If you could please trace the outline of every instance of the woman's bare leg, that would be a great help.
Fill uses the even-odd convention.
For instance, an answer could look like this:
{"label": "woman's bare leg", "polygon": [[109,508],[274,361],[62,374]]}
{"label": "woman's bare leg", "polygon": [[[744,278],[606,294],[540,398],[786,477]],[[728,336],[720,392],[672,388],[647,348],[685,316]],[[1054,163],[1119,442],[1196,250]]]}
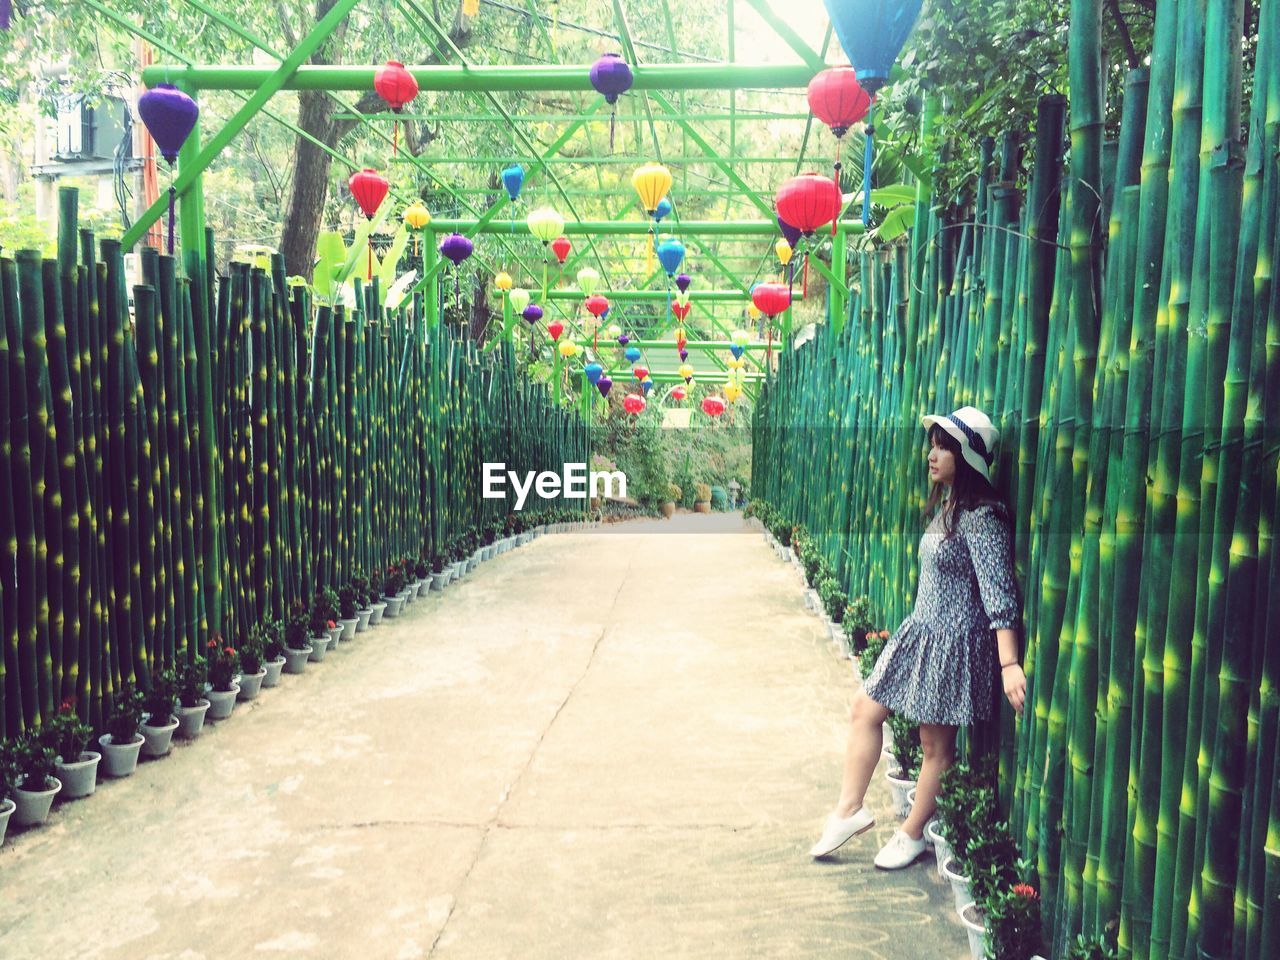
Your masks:
{"label": "woman's bare leg", "polygon": [[836,812],[840,817],[849,817],[862,806],[865,793],[881,754],[883,739],[882,724],[889,714],[888,709],[872,699],[860,689],[855,696],[850,711],[850,722],[841,792]]}
{"label": "woman's bare leg", "polygon": [[921,770],[917,781],[915,801],[908,816],[901,829],[913,839],[921,839],[925,825],[935,812],[941,776],[954,762],[957,727],[948,725],[920,724],[920,734],[924,757]]}

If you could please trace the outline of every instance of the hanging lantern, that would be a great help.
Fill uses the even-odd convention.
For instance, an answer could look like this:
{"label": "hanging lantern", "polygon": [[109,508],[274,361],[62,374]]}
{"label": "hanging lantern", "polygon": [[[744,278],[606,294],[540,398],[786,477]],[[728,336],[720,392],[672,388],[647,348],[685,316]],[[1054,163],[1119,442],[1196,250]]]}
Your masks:
{"label": "hanging lantern", "polygon": [[447,236],[441,243],[439,247],[439,252],[454,264],[455,286],[455,297],[460,303],[460,282],[458,276],[458,267],[471,256],[474,248],[472,241],[458,232]]}
{"label": "hanging lantern", "polygon": [[687,395],[685,387],[681,386],[676,386],[670,391],[670,398],[678,402],[686,399]]}
{"label": "hanging lantern", "polygon": [[613,384],[613,380],[606,375],[602,375],[595,382],[596,387],[600,393],[602,397],[607,397]]}
{"label": "hanging lantern", "polygon": [[674,339],[678,350],[683,350],[687,343],[687,337],[685,329],[679,326],[676,330]]}
{"label": "hanging lantern", "polygon": [[667,216],[673,212],[673,207],[669,199],[664,198],[658,202],[651,216],[655,223],[659,223]]}
{"label": "hanging lantern", "polygon": [[571,243],[567,236],[561,234],[552,241],[550,247],[559,264],[563,266],[571,250]]}
{"label": "hanging lantern", "polygon": [[807,236],[834,220],[839,214],[843,201],[839,188],[832,179],[813,172],[809,172],[789,179],[778,188],[775,198],[778,216]]}
{"label": "hanging lantern", "polygon": [[604,330],[605,336],[612,338],[617,338],[621,336],[621,328],[616,324],[611,324]]}
{"label": "hanging lantern", "polygon": [[691,364],[684,363],[678,369],[678,373],[687,383],[694,377],[694,369]]}
{"label": "hanging lantern", "polygon": [[811,79],[807,92],[807,98],[810,109],[814,115],[830,128],[837,139],[837,149],[834,167],[834,180],[839,183],[841,166],[840,149],[844,135],[852,126],[866,116],[872,102],[872,97],[859,83],[853,67],[833,67],[820,72]]}
{"label": "hanging lantern", "polygon": [[675,272],[683,261],[685,254],[685,247],[680,241],[673,239],[667,239],[657,246],[657,255],[660,263],[666,272],[669,278],[673,278]]}
{"label": "hanging lantern", "polygon": [[762,310],[753,303],[748,304],[747,311],[748,315],[753,321],[757,321],[762,317]]}
{"label": "hanging lantern", "polygon": [[691,277],[686,273],[680,273],[675,279],[675,283],[678,289],[682,294],[687,291],[691,283]]}
{"label": "hanging lantern", "polygon": [[501,179],[510,199],[513,204],[518,201],[525,178],[525,169],[519,164],[514,164],[503,169],[500,175]]}
{"label": "hanging lantern", "polygon": [[744,347],[750,344],[752,338],[750,333],[746,331],[738,329],[733,331],[730,336],[731,342],[737,346]]}
{"label": "hanging lantern", "polygon": [[639,167],[632,174],[632,183],[647,214],[653,218],[657,212],[658,206],[665,197],[673,182],[673,178],[670,172],[664,165],[650,162]]}
{"label": "hanging lantern", "polygon": [[624,398],[623,405],[627,412],[638,416],[646,407],[646,400],[642,395],[636,394],[629,394]]}
{"label": "hanging lantern", "polygon": [[596,317],[600,317],[605,312],[609,309],[609,302],[607,298],[602,295],[593,295],[586,298],[585,305],[589,313]]}
{"label": "hanging lantern", "polygon": [[199,116],[199,108],[192,98],[171,84],[162,83],[140,95],[138,103],[138,112],[143,122],[170,168],[169,210],[167,252],[172,257],[174,250],[174,230],[176,191],[173,185],[173,168],[176,162],[179,150],[190,134]]}
{"label": "hanging lantern", "polygon": [[471,18],[477,17],[479,13],[479,0],[463,0],[461,11],[462,15]]}
{"label": "hanging lantern", "polygon": [[600,276],[598,272],[589,267],[584,267],[578,271],[576,277],[578,288],[585,296],[590,297],[596,290],[600,281]]}
{"label": "hanging lantern", "polygon": [[[386,64],[375,71],[374,84],[375,90],[393,112],[398,114],[402,112],[404,107],[415,98],[419,90],[418,82],[400,61],[389,60]],[[393,156],[398,155],[398,119],[394,122],[393,143]]]}
{"label": "hanging lantern", "polygon": [[774,247],[775,253],[782,266],[787,266],[792,258],[793,252],[792,247],[785,238],[779,238],[776,242]]}
{"label": "hanging lantern", "polygon": [[704,413],[714,418],[722,415],[725,411],[725,402],[721,397],[709,395],[703,398],[701,406]]}
{"label": "hanging lantern", "polygon": [[614,131],[616,116],[616,105],[619,96],[630,89],[634,79],[632,69],[618,53],[610,52],[601,56],[590,68],[590,81],[593,88],[605,97],[607,103],[611,105],[610,128],[610,153],[614,147]]}
{"label": "hanging lantern", "polygon": [[729,403],[736,403],[737,399],[741,396],[741,388],[737,385],[733,383],[727,383],[724,389],[725,396]]}
{"label": "hanging lantern", "polygon": [[[370,168],[366,168],[350,176],[348,183],[349,189],[368,219],[372,220],[389,189],[389,182]],[[370,241],[368,249],[368,264],[367,279],[372,280],[372,245]]]}
{"label": "hanging lantern", "polygon": [[640,383],[645,396],[647,396],[652,390],[654,386],[654,383],[650,377],[646,376],[644,380]]}
{"label": "hanging lantern", "polygon": [[542,308],[535,304],[531,303],[524,307],[521,313],[522,318],[532,326],[542,319],[544,314]]}
{"label": "hanging lantern", "polygon": [[421,233],[431,220],[430,213],[419,199],[407,207],[402,215],[403,222],[414,236],[414,255],[419,256],[419,242]]}
{"label": "hanging lantern", "polygon": [[680,348],[678,352],[680,358],[682,362],[688,359],[689,354],[688,349]]}
{"label": "hanging lantern", "polygon": [[509,291],[508,298],[514,313],[522,313],[529,304],[531,299],[529,291],[523,288],[514,288]]}
{"label": "hanging lantern", "polygon": [[622,346],[626,346],[630,338],[625,334],[620,334],[617,338],[618,343]]}
{"label": "hanging lantern", "polygon": [[546,246],[553,240],[563,234],[565,223],[564,218],[551,207],[544,206],[533,211],[527,216],[526,221],[530,233]]}
{"label": "hanging lantern", "polygon": [[554,320],[549,323],[547,328],[548,334],[552,337],[553,341],[558,341],[564,330],[564,326],[562,322],[558,320]]}
{"label": "hanging lantern", "polygon": [[494,283],[495,288],[502,292],[506,292],[511,291],[513,285],[513,281],[510,275],[505,272],[500,272],[495,276]]}
{"label": "hanging lantern", "polygon": [[677,300],[672,302],[671,307],[672,312],[680,322],[684,322],[690,311],[692,306],[691,302],[687,301],[681,301]]}
{"label": "hanging lantern", "polygon": [[736,346],[730,347],[731,351],[739,351],[739,356],[726,362],[726,366],[733,370],[742,370],[745,366],[745,362],[740,355],[742,348]]}
{"label": "hanging lantern", "polygon": [[566,359],[570,359],[576,355],[579,349],[577,344],[567,339],[566,341],[559,343],[558,349],[561,356]]}
{"label": "hanging lantern", "polygon": [[642,381],[649,376],[649,369],[641,365],[638,365],[633,368],[633,374],[638,381]]}
{"label": "hanging lantern", "polygon": [[603,367],[598,363],[592,362],[584,365],[584,373],[588,381],[594,385],[597,384],[603,375]]}
{"label": "hanging lantern", "polygon": [[640,359],[641,351],[635,347],[628,347],[625,352],[625,357],[629,363],[635,363]]}
{"label": "hanging lantern", "polygon": [[785,285],[774,283],[759,283],[752,290],[753,304],[765,315],[772,319],[782,313],[790,306],[791,298],[790,292]]}

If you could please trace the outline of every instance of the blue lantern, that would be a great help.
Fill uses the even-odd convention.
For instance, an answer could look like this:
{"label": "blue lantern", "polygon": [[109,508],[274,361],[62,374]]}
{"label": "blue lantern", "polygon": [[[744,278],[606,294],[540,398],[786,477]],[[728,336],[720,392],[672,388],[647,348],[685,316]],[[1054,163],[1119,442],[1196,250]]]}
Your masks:
{"label": "blue lantern", "polygon": [[673,209],[672,205],[668,199],[664,198],[657,204],[652,216],[655,222],[659,222],[667,216],[671,214]]}
{"label": "blue lantern", "polygon": [[644,395],[648,395],[654,387],[654,384],[651,378],[647,378],[640,383],[643,390]]}
{"label": "blue lantern", "polygon": [[736,344],[732,344],[730,347],[730,351],[735,359],[740,359],[744,352],[744,348]]}
{"label": "blue lantern", "polygon": [[588,380],[592,385],[596,385],[603,374],[603,369],[600,364],[592,362],[585,365],[584,372]]}
{"label": "blue lantern", "polygon": [[518,200],[525,177],[525,170],[520,164],[514,164],[505,168],[501,172],[501,179],[513,204]]}
{"label": "blue lantern", "polygon": [[628,347],[625,352],[625,356],[628,362],[633,364],[640,360],[641,352],[638,347]]}
{"label": "blue lantern", "polygon": [[679,240],[669,239],[662,242],[657,248],[657,254],[659,261],[670,278],[673,278],[675,273],[679,268],[684,259],[685,253],[685,247]]}

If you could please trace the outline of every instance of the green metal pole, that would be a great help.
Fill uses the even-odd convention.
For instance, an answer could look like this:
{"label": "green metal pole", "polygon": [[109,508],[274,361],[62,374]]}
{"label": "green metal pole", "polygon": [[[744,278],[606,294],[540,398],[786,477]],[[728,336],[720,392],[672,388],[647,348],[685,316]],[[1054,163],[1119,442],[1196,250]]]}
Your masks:
{"label": "green metal pole", "polygon": [[[772,236],[778,233],[777,223],[772,218],[759,220],[693,221],[681,221],[680,232],[682,236]],[[463,220],[459,219],[433,219],[425,229],[433,233],[496,234],[510,233],[513,229],[527,233],[528,228],[524,222]],[[647,234],[651,228],[650,221],[585,221],[567,220],[563,231],[568,235],[608,235],[635,236]],[[859,234],[864,230],[860,221],[848,220],[839,223],[849,233]]]}
{"label": "green metal pole", "polygon": [[[750,302],[751,298],[749,292],[736,290],[688,290],[685,295],[692,301],[715,302],[721,301],[742,302]],[[610,301],[626,302],[639,301],[648,301],[665,302],[668,296],[667,291],[641,290],[621,290],[617,291],[603,291]],[[548,301],[568,301],[581,300],[586,294],[578,290],[561,288],[549,291]],[[798,290],[793,297],[796,301],[803,299]]]}

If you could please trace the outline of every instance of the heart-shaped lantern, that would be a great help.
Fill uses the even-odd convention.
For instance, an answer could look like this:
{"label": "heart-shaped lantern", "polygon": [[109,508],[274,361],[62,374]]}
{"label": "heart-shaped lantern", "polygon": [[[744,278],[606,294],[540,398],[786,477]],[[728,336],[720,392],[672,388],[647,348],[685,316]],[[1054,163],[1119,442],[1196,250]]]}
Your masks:
{"label": "heart-shaped lantern", "polygon": [[650,374],[647,368],[643,366],[634,366],[633,372],[637,380],[642,381]]}

